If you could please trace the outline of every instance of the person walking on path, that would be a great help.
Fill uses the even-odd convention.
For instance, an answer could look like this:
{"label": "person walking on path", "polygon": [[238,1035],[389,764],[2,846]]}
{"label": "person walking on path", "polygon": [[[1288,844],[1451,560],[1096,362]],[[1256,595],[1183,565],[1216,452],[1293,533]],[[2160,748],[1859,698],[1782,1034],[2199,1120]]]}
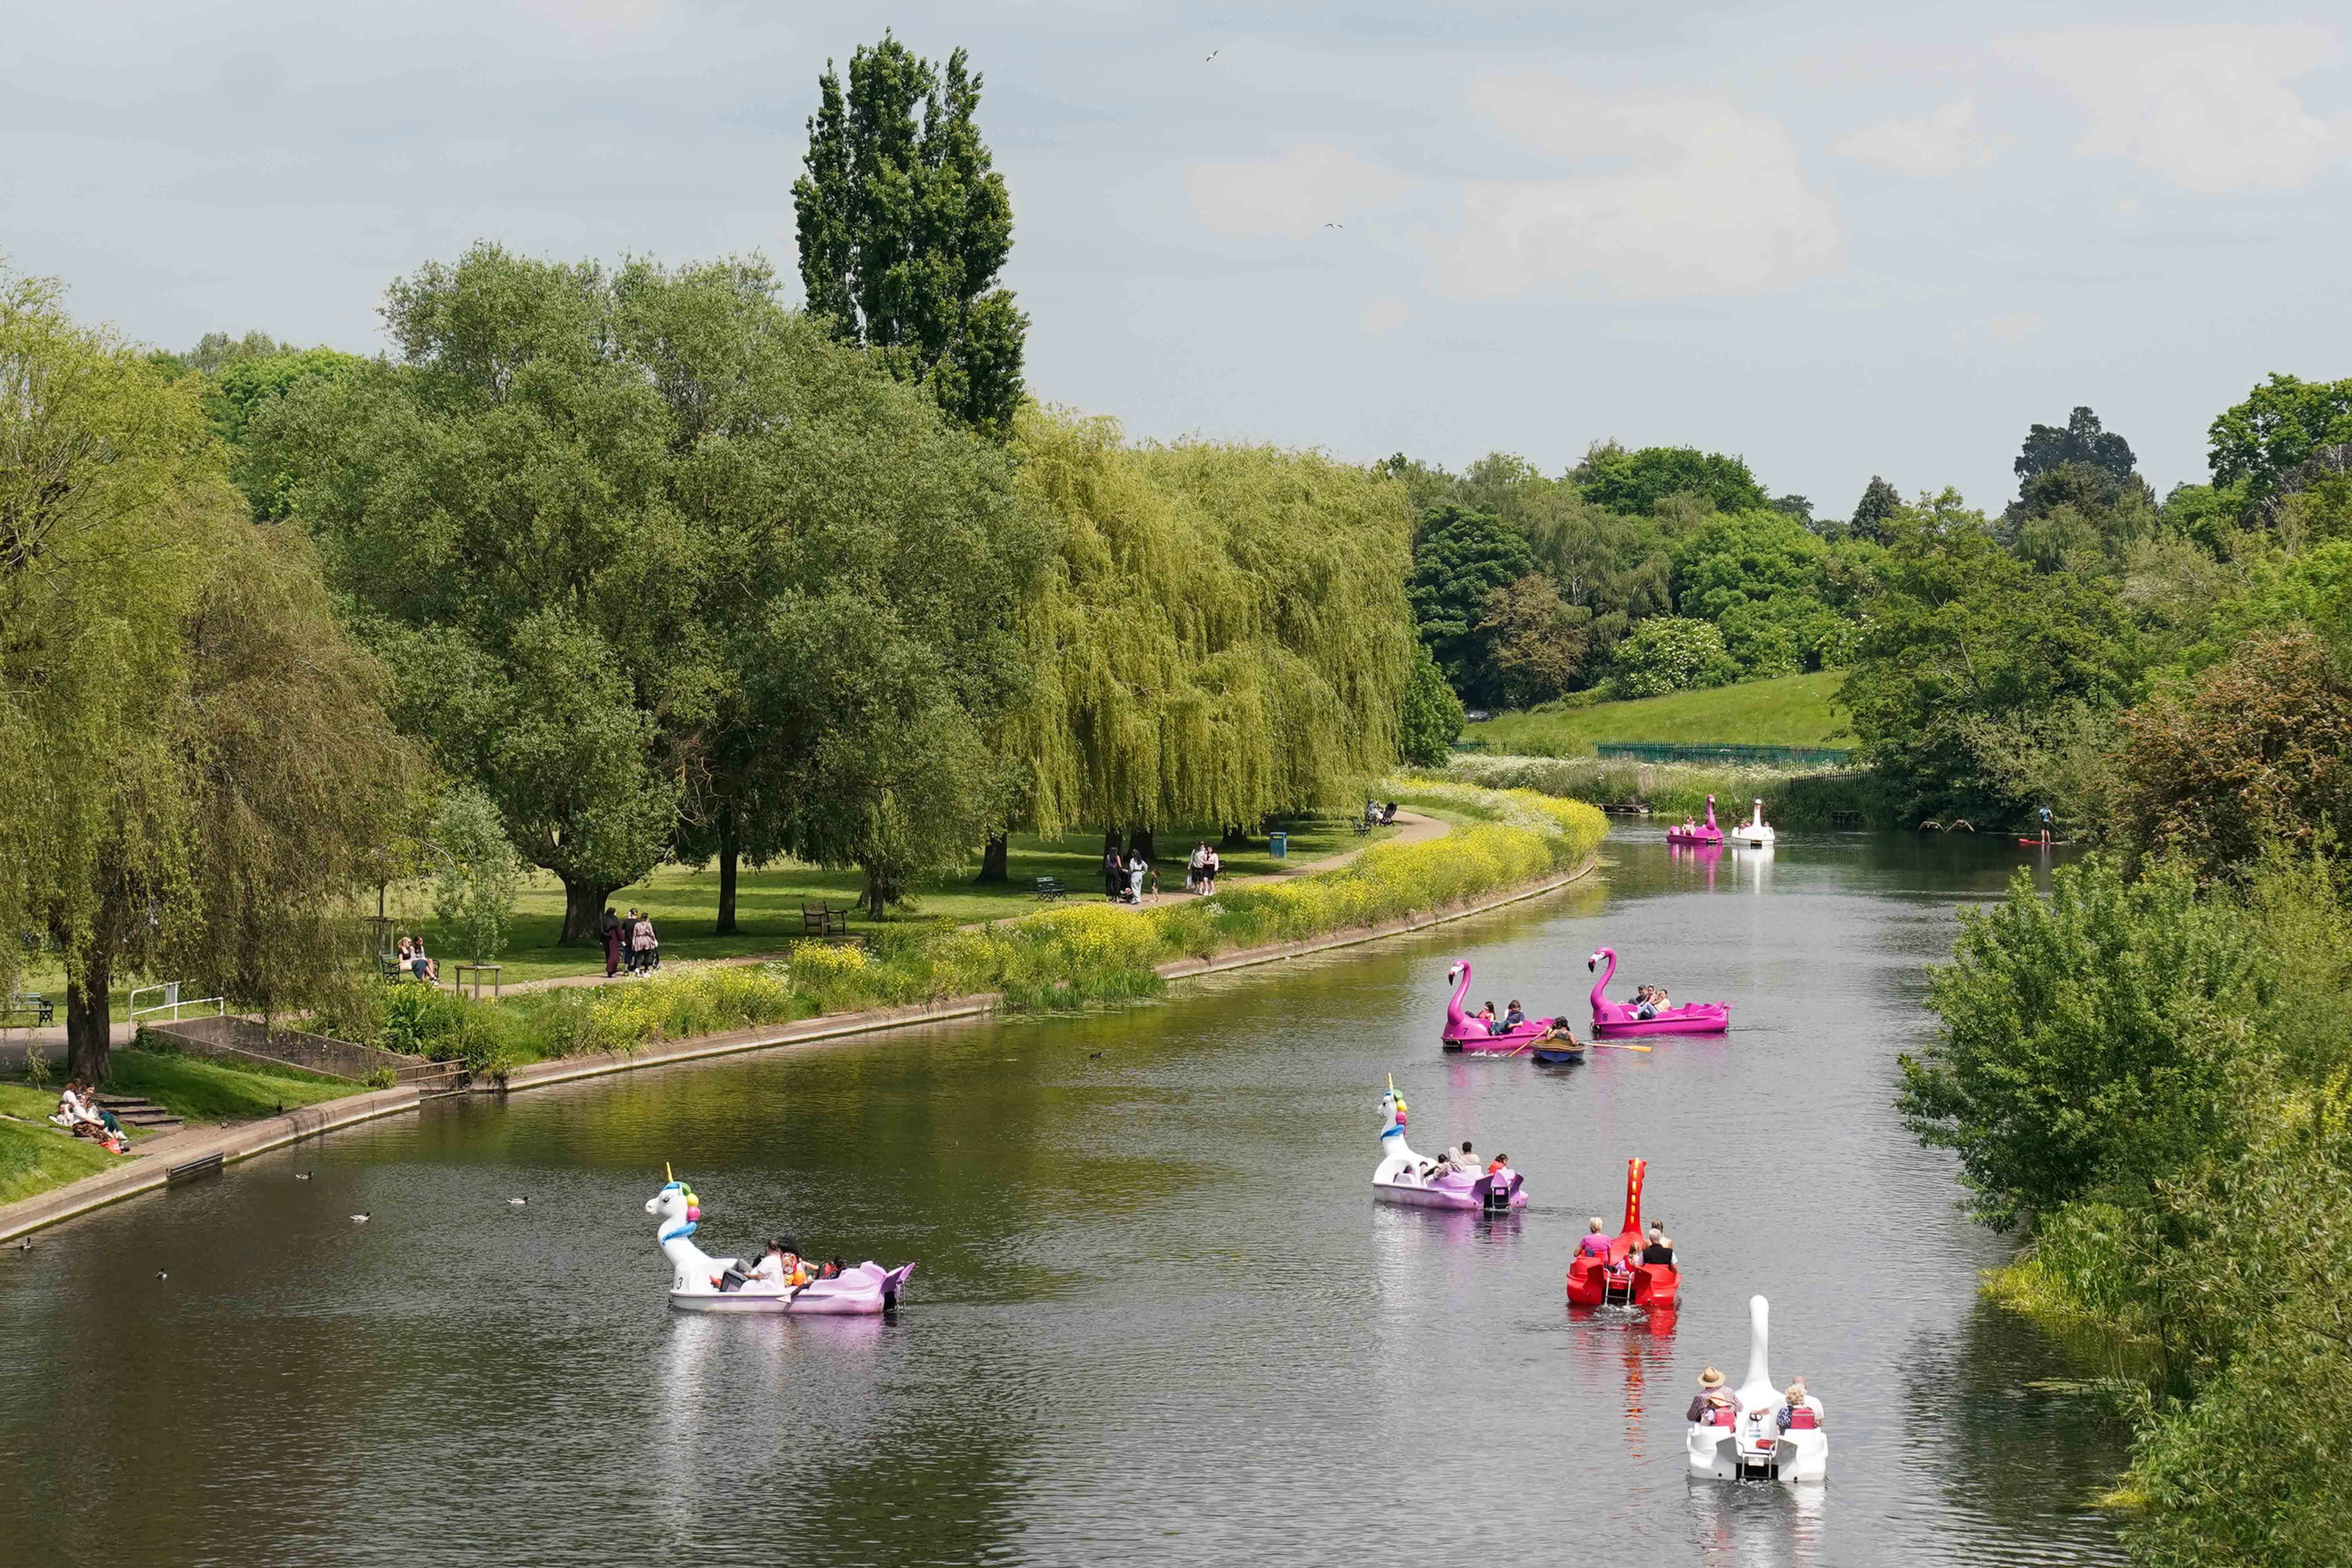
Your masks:
{"label": "person walking on path", "polygon": [[1106,899],[1116,901],[1120,899],[1126,881],[1126,873],[1120,851],[1116,843],[1106,847],[1103,858]]}
{"label": "person walking on path", "polygon": [[649,915],[642,915],[638,921],[634,941],[637,961],[637,969],[640,973],[650,973],[658,967],[658,936]]}
{"label": "person walking on path", "polygon": [[1128,903],[1140,906],[1143,900],[1143,883],[1149,867],[1139,852],[1131,855],[1127,864]]}
{"label": "person walking on path", "polygon": [[613,909],[609,906],[604,909],[598,923],[598,935],[605,955],[605,974],[608,979],[617,974],[621,966],[621,923]]}

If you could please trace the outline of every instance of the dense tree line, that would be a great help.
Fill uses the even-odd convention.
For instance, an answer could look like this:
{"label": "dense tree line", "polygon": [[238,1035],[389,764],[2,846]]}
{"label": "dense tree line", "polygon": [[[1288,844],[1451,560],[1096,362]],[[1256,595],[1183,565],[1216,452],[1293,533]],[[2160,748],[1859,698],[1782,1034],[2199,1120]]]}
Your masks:
{"label": "dense tree line", "polygon": [[2046,799],[2112,849],[2059,873],[2048,898],[2021,878],[2003,907],[1967,921],[1957,961],[1932,985],[1943,1035],[1906,1069],[1902,1105],[1924,1141],[1957,1151],[1980,1218],[2027,1241],[1997,1289],[2021,1306],[2095,1322],[2134,1343],[2146,1383],[2124,1399],[2139,1434],[2119,1498],[2135,1558],[2171,1568],[2336,1563],[2352,1524],[2339,1475],[2352,1456],[2329,1396],[2352,1373],[2341,1282],[2352,1266],[2352,891],[2341,849],[2352,797],[2352,506],[2344,478],[2352,440],[2352,385],[2272,377],[2210,426],[2210,485],[2180,485],[2159,502],[2137,475],[2128,445],[2082,408],[2063,426],[2033,426],[2016,462],[2020,493],[1996,520],[1945,504],[1898,508],[1846,698],[1877,766],[1909,787],[1913,811],[2013,814]]}
{"label": "dense tree line", "polygon": [[1687,448],[1640,448],[1602,442],[1559,479],[1546,476],[1515,455],[1493,453],[1457,475],[1397,455],[1381,466],[1406,487],[1416,524],[1409,595],[1424,645],[1459,698],[1475,706],[1528,708],[1583,691],[1597,697],[1630,697],[1842,666],[1853,655],[1859,626],[1859,599],[1884,537],[1878,519],[1884,481],[1874,479],[1852,524],[1817,520],[1804,497],[1769,497],[1741,458]]}

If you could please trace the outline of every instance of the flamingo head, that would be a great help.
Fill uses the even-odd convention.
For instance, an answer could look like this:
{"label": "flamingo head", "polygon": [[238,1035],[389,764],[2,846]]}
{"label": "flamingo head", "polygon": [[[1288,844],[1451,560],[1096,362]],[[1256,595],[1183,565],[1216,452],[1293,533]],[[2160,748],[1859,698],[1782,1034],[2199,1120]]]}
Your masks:
{"label": "flamingo head", "polygon": [[1597,952],[1588,959],[1588,972],[1593,972],[1597,970],[1601,961],[1600,955]]}
{"label": "flamingo head", "polygon": [[1449,967],[1446,977],[1449,983],[1456,980],[1462,973],[1465,966],[1458,962]]}

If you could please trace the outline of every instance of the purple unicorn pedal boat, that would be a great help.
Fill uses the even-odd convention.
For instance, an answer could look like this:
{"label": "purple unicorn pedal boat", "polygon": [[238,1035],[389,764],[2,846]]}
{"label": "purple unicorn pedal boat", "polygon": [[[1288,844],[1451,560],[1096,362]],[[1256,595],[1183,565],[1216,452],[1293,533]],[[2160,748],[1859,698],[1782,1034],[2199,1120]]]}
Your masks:
{"label": "purple unicorn pedal boat", "polygon": [[1408,1109],[1391,1081],[1381,1102],[1385,1121],[1380,1141],[1381,1158],[1373,1173],[1373,1193],[1377,1202],[1496,1214],[1526,1207],[1528,1201],[1521,1174],[1507,1167],[1493,1177],[1448,1168],[1431,1173],[1432,1162],[1415,1153],[1406,1143],[1403,1131]]}
{"label": "purple unicorn pedal boat", "polygon": [[702,1215],[698,1200],[686,1184],[673,1178],[645,1206],[657,1219],[657,1243],[674,1268],[668,1303],[677,1310],[733,1313],[790,1313],[793,1315],[875,1315],[897,1305],[915,1265],[911,1263],[888,1270],[869,1260],[840,1273],[794,1289],[758,1280],[733,1290],[721,1290],[720,1280],[727,1270],[738,1268],[740,1259],[708,1256],[691,1239]]}

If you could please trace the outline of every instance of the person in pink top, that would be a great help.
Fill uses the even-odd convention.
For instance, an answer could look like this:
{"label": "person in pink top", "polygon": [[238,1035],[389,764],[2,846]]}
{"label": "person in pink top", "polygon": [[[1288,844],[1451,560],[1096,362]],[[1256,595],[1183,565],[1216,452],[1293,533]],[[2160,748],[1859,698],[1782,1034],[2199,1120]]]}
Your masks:
{"label": "person in pink top", "polygon": [[1599,1261],[1606,1261],[1611,1249],[1612,1240],[1605,1233],[1604,1222],[1596,1216],[1590,1219],[1588,1231],[1579,1243],[1579,1250]]}

